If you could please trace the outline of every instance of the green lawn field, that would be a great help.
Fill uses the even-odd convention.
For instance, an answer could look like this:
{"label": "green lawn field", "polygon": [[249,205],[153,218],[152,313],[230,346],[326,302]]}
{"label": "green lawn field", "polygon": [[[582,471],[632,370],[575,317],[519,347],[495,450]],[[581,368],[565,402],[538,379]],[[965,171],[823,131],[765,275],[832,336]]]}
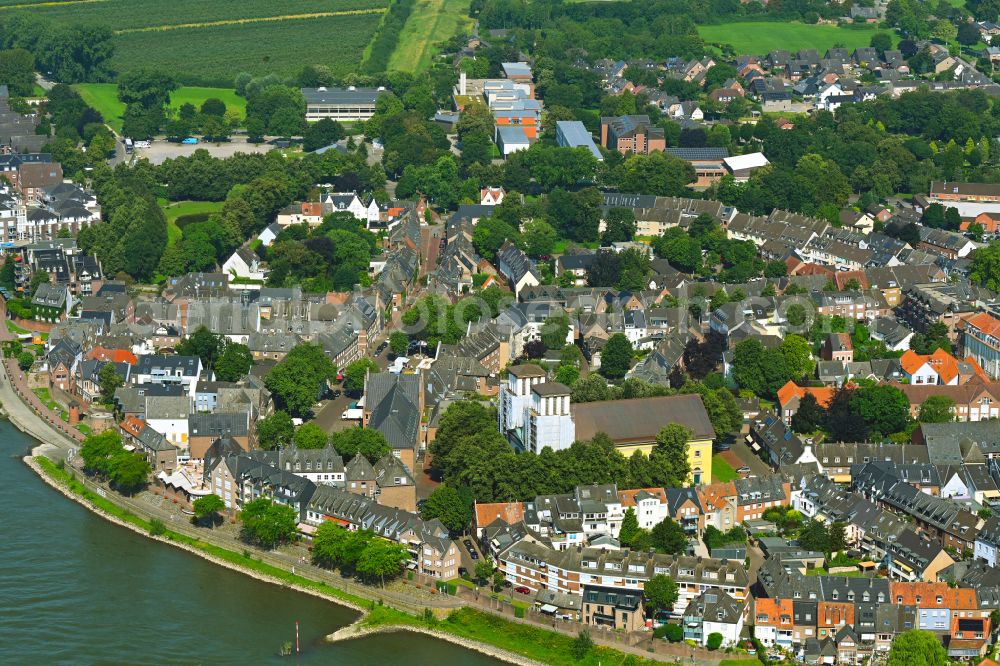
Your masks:
{"label": "green lawn field", "polygon": [[470,24],[471,20],[468,15],[471,0],[418,0],[403,29],[398,43],[389,61],[389,70],[413,72],[423,71],[429,67],[434,53],[434,45],[449,39],[462,29]]}
{"label": "green lawn field", "polygon": [[161,202],[167,218],[168,247],[172,246],[184,235],[177,223],[178,218],[189,215],[212,213],[220,211],[223,206],[223,202],[194,201],[185,201],[165,205]]}
{"label": "green lawn field", "polygon": [[[731,44],[738,54],[764,55],[773,50],[795,51],[801,49],[815,49],[822,55],[836,44],[851,50],[869,45],[872,36],[881,30],[870,26],[844,27],[833,25],[812,25],[794,22],[787,23],[771,22],[733,22],[728,23],[698,26],[698,31],[704,41],[711,44]],[[899,38],[888,31],[881,31],[891,35],[895,43]]]}
{"label": "green lawn field", "polygon": [[734,468],[724,460],[719,454],[713,456],[712,461],[712,479],[713,483],[719,482],[722,483],[731,481],[737,478],[737,474]]}
{"label": "green lawn field", "polygon": [[[121,130],[122,116],[124,105],[117,99],[117,85],[86,83],[73,86],[88,104],[100,112],[104,117],[107,123],[117,130]],[[228,108],[236,108],[245,116],[246,100],[236,95],[233,89],[202,87],[181,87],[171,93],[170,104],[175,109],[186,103],[191,103],[198,107],[207,99],[214,97],[222,100]]]}

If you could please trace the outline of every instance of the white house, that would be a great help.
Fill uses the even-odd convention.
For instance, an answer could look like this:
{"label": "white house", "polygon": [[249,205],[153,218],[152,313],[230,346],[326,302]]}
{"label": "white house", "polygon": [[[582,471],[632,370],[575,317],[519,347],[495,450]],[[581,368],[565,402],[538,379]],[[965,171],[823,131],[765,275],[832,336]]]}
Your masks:
{"label": "white house", "polygon": [[978,534],[974,546],[974,559],[985,562],[991,567],[996,566],[998,559],[998,544],[1000,544],[1000,517],[995,516],[991,516],[986,522]]}
{"label": "white house", "polygon": [[198,379],[203,369],[199,356],[161,355],[147,355],[138,357],[138,363],[132,372],[131,379],[133,384],[139,385],[150,384],[170,385],[175,384],[182,386],[190,398],[194,399]]}
{"label": "white house", "polygon": [[480,205],[493,206],[499,205],[503,201],[505,194],[505,190],[501,187],[482,187],[480,193]]}
{"label": "white house", "polygon": [[367,205],[362,201],[356,192],[344,193],[334,193],[326,192],[321,197],[321,203],[325,208],[332,208],[331,212],[349,212],[357,219],[365,222],[367,227],[380,223],[380,211],[377,203],[373,198]]}
{"label": "white house", "polygon": [[282,226],[278,222],[274,222],[264,229],[257,237],[263,247],[267,247],[271,245],[282,230]]}
{"label": "white house", "polygon": [[192,409],[190,396],[146,396],[145,421],[150,428],[163,435],[166,440],[180,448],[183,456],[189,455],[189,417]]}
{"label": "white house", "polygon": [[261,259],[252,251],[245,247],[241,247],[237,249],[223,265],[223,272],[233,277],[242,278],[246,280],[264,281],[267,276],[267,272]]}
{"label": "white house", "polygon": [[738,601],[722,590],[706,590],[690,601],[684,613],[683,619],[684,637],[703,646],[707,644],[709,638],[714,632],[722,635],[722,647],[737,645],[742,632],[748,604],[746,600]]}

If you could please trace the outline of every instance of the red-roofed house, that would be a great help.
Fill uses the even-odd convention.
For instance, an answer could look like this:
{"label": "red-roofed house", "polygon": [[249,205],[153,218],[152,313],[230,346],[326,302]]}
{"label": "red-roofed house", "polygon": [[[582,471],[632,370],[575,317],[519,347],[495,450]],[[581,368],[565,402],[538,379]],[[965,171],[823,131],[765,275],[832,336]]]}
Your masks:
{"label": "red-roofed house", "polygon": [[828,387],[801,387],[789,380],[777,393],[778,400],[781,410],[781,414],[786,423],[790,422],[792,416],[796,413],[802,398],[807,394],[812,394],[821,407],[827,407],[834,396],[835,389]]}
{"label": "red-roofed house", "polygon": [[126,363],[130,365],[136,365],[138,362],[136,355],[128,349],[112,349],[96,346],[88,354],[86,358],[96,360],[109,361],[117,363]]}
{"label": "red-roofed house", "polygon": [[758,598],[754,599],[754,636],[764,645],[769,647],[776,645],[787,648],[791,647],[793,630],[793,601],[789,599]]}
{"label": "red-roofed house", "polygon": [[648,488],[644,489],[618,490],[618,496],[624,511],[630,507],[634,510],[638,521],[639,527],[643,529],[650,529],[661,522],[669,514],[669,506],[664,488]]}
{"label": "red-roofed house", "polygon": [[509,525],[516,524],[524,519],[524,505],[520,502],[498,503],[480,503],[476,502],[474,507],[476,535],[481,538],[484,529],[498,518]]}
{"label": "red-roofed house", "polygon": [[921,355],[911,350],[907,350],[900,359],[900,365],[911,385],[962,385],[977,376],[985,380],[990,379],[971,355],[961,362],[947,351],[940,348],[930,355]]}

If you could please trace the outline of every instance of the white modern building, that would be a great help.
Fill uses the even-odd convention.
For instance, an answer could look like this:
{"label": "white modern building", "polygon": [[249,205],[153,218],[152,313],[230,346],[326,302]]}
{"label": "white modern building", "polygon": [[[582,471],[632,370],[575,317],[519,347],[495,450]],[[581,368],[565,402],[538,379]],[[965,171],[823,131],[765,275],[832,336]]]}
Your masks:
{"label": "white modern building", "polygon": [[307,122],[313,122],[326,118],[341,122],[352,122],[369,120],[374,114],[378,97],[384,92],[384,88],[358,88],[351,86],[345,89],[320,87],[316,88],[302,88],[301,91],[306,101],[306,118]]}
{"label": "white modern building", "polygon": [[575,439],[575,429],[570,411],[570,392],[567,387],[556,382],[546,382],[545,371],[535,365],[528,364],[511,367],[508,371],[507,382],[500,387],[498,417],[500,430],[515,449],[539,452],[544,445],[557,450],[569,447]]}

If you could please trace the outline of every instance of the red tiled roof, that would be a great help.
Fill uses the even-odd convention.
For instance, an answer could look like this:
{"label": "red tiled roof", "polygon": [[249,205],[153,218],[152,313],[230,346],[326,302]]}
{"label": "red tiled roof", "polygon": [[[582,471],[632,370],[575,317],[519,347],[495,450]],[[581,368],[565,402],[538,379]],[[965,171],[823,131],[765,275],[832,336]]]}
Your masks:
{"label": "red tiled roof", "polygon": [[642,489],[618,490],[618,497],[623,507],[636,506],[635,495],[640,492],[645,492],[655,496],[663,503],[667,502],[664,488],[646,488]]}
{"label": "red tiled roof", "polygon": [[832,388],[826,387],[801,387],[790,381],[778,390],[777,395],[780,405],[783,407],[789,403],[794,397],[803,398],[807,393],[811,393],[816,399],[820,406],[828,406],[836,391]]}
{"label": "red tiled roof", "polygon": [[512,502],[508,503],[475,503],[476,526],[480,527],[484,527],[492,523],[498,518],[511,525],[521,521],[524,517],[524,507],[522,502]]}

